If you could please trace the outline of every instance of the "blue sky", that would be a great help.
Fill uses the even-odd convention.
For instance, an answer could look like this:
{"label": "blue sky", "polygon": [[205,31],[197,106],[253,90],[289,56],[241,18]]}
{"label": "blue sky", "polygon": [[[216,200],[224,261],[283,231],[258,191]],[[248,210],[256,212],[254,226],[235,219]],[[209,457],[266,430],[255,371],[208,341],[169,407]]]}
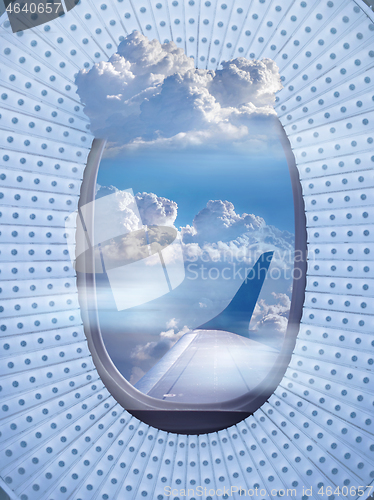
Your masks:
{"label": "blue sky", "polygon": [[218,150],[204,150],[200,148],[191,148],[178,151],[159,148],[130,151],[120,159],[103,159],[99,168],[98,184],[105,186],[112,185],[121,190],[132,188],[134,192],[150,192],[175,201],[178,205],[178,216],[175,223],[177,227],[191,224],[196,214],[205,207],[209,200],[226,200],[233,203],[237,213],[251,213],[263,217],[268,225],[273,225],[283,230],[294,232],[294,220],[292,190],[286,159],[267,151],[262,154],[251,155],[250,150],[247,154],[228,145]]}

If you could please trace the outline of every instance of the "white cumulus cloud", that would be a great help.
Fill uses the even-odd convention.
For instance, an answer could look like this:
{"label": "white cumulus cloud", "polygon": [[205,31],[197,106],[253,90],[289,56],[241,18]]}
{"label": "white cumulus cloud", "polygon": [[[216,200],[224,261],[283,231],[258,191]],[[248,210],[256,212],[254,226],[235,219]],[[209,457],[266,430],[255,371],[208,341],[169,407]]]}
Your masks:
{"label": "white cumulus cloud", "polygon": [[157,196],[156,194],[143,192],[136,195],[135,198],[143,224],[148,225],[173,226],[177,215],[177,211],[178,207],[177,203],[166,198]]}
{"label": "white cumulus cloud", "polygon": [[[101,249],[105,262],[123,264],[139,260],[149,255],[145,232],[141,229],[145,226],[161,226],[157,234],[159,244],[164,247],[170,239],[174,240],[177,231],[174,227],[174,222],[177,216],[178,205],[173,201],[163,197],[159,197],[152,193],[138,193],[134,195],[132,191],[120,190],[112,186],[98,186],[96,194],[95,221],[95,242],[102,242],[107,241],[106,245]],[[167,256],[169,262],[178,257],[170,251]],[[162,228],[168,226],[173,228],[171,232]]]}
{"label": "white cumulus cloud", "polygon": [[99,242],[110,238],[114,234],[122,234],[137,230],[141,224],[139,213],[136,209],[135,200],[133,195],[130,191],[120,190],[112,186],[109,187],[99,186],[96,192],[96,200],[100,200],[95,207],[95,222],[96,240]]}
{"label": "white cumulus cloud", "polygon": [[222,62],[222,70],[217,70],[211,86],[211,93],[223,107],[232,107],[237,108],[250,102],[257,107],[267,106],[273,103],[275,93],[282,88],[279,76],[279,70],[275,62],[269,59],[264,59],[261,61],[239,58],[232,61]]}
{"label": "white cumulus cloud", "polygon": [[269,304],[263,299],[259,300],[255,308],[251,323],[254,329],[264,333],[270,332],[283,335],[286,331],[288,323],[288,317],[291,304],[290,297],[284,293],[277,293],[273,292],[272,294],[276,302],[273,304]]}
{"label": "white cumulus cloud", "polygon": [[95,64],[90,70],[81,70],[76,79],[78,88],[77,92],[85,106],[85,113],[90,117],[92,130],[97,136],[107,138],[112,154],[117,154],[123,147],[156,144],[178,147],[205,143],[220,144],[224,141],[249,141],[252,145],[265,143],[270,132],[269,124],[275,116],[273,108],[275,93],[282,88],[278,68],[272,60],[252,61],[242,58],[222,63],[222,68],[216,71],[196,69],[192,59],[187,57],[182,49],[178,48],[173,42],[162,44],[156,40],[150,40],[138,32],[133,32],[122,41],[117,52],[108,61]]}
{"label": "white cumulus cloud", "polygon": [[203,242],[216,242],[218,237],[219,241],[231,241],[244,233],[253,232],[265,226],[266,224],[263,218],[254,215],[245,213],[241,215],[236,213],[234,205],[230,202],[225,200],[210,200],[204,209],[199,212],[195,217],[193,221],[193,226],[188,226],[182,230],[183,238],[184,243]]}

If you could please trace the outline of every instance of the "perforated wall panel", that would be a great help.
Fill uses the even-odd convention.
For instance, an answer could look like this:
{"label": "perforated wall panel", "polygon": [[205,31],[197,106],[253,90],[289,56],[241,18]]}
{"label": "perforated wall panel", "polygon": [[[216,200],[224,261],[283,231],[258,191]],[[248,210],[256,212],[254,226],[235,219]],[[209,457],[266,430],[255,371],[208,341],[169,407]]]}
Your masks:
{"label": "perforated wall panel", "polygon": [[[374,130],[374,13],[360,0],[189,0],[105,0],[101,3],[84,0],[67,15],[46,25],[13,35],[5,14],[0,21],[0,118],[1,278],[1,356],[0,457],[4,487],[10,495],[22,500],[167,498],[165,485],[177,490],[206,486],[208,498],[216,497],[210,491],[234,488],[259,489],[255,498],[277,498],[277,492],[297,489],[297,498],[318,497],[319,488],[348,486],[348,498],[358,497],[356,487],[369,485],[374,479],[373,395],[374,333],[374,263],[373,152]],[[135,29],[161,41],[173,40],[201,68],[217,68],[222,60],[239,57],[275,59],[281,71],[284,88],[277,96],[276,111],[291,143],[300,174],[307,216],[309,256],[306,300],[300,332],[290,365],[274,396],[251,417],[231,429],[199,437],[168,434],[149,427],[127,414],[106,391],[90,358],[80,316],[74,272],[68,258],[64,220],[77,206],[81,182],[93,137],[73,84],[78,71],[112,56],[120,40]]]}

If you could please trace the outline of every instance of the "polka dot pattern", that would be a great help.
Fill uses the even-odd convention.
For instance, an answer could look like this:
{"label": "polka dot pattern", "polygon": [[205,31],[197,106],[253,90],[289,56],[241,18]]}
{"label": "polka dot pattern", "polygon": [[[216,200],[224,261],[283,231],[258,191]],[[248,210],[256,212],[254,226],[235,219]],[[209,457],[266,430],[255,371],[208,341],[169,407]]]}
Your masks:
{"label": "polka dot pattern", "polygon": [[[0,213],[1,227],[0,344],[0,453],[4,466],[1,477],[6,487],[22,500],[41,499],[87,499],[146,498],[165,499],[165,485],[179,490],[201,486],[214,490],[237,485],[267,490],[297,489],[296,497],[304,499],[303,488],[368,485],[374,478],[373,404],[372,371],[374,363],[373,308],[374,304],[373,227],[373,63],[374,16],[369,8],[352,0],[306,1],[161,0],[93,2],[89,0],[78,4],[68,15],[34,29],[13,35],[5,16],[1,17],[0,90]],[[75,220],[65,229],[66,217],[77,209],[82,178],[93,139],[82,104],[78,101],[74,80],[78,71],[110,58],[121,40],[135,29],[164,43],[172,40],[194,58],[197,68],[217,69],[221,61],[239,57],[275,59],[280,69],[284,88],[276,97],[275,109],[291,143],[300,174],[306,212],[309,258],[305,301],[301,326],[292,359],[281,383],[270,399],[252,416],[232,428],[201,436],[173,435],[151,428],[124,412],[102,384],[90,357],[80,314],[74,270],[68,258],[67,244],[72,244]]]}

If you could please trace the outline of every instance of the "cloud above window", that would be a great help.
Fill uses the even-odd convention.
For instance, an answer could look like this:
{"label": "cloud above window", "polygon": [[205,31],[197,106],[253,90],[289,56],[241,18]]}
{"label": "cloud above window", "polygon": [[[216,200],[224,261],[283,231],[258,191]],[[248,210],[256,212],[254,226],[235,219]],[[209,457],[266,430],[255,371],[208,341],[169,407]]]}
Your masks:
{"label": "cloud above window", "polygon": [[204,144],[218,145],[224,142],[250,143],[259,147],[268,143],[272,125],[277,120],[273,106],[275,95],[282,87],[277,65],[270,59],[259,61],[240,58],[222,63],[222,69],[215,71],[194,68],[194,61],[172,42],[161,45],[157,40],[150,40],[138,32],[133,32],[122,41],[117,52],[106,62],[97,63],[89,70],[81,70],[77,77],[77,92],[85,106],[85,112],[91,121],[91,128],[95,136],[108,139],[110,154],[115,155],[130,147],[153,145],[181,147]]}

